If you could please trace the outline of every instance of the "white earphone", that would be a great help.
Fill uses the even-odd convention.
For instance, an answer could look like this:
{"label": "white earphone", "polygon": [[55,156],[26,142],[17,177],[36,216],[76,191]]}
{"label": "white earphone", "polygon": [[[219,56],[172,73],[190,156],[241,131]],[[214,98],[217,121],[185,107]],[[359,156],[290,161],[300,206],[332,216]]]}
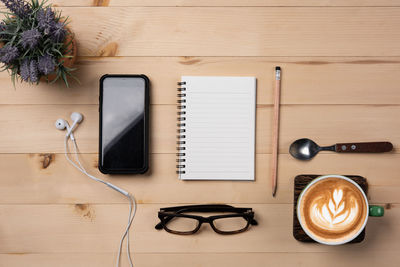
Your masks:
{"label": "white earphone", "polygon": [[71,137],[71,140],[75,140],[74,136],[73,135],[73,131],[77,125],[78,124],[83,121],[83,116],[82,114],[77,112],[73,112],[70,117],[73,122],[72,126],[70,127],[67,121],[63,119],[57,119],[55,125],[57,129],[62,130],[67,129],[67,137]]}
{"label": "white earphone", "polygon": [[[75,137],[74,138],[73,132],[77,127],[78,124],[82,122],[83,118],[82,114],[74,111],[71,115],[72,124],[71,127],[66,120],[62,119],[58,119],[55,123],[56,128],[60,130],[67,130],[64,142],[65,148],[65,156],[68,161],[77,169],[84,174],[93,180],[100,182],[104,184],[128,198],[130,206],[129,212],[128,223],[123,235],[120,241],[117,260],[116,267],[119,267],[120,263],[120,258],[123,241],[127,236],[127,252],[129,263],[133,267],[133,265],[130,253],[129,235],[129,231],[134,217],[136,212],[136,202],[134,196],[128,192],[108,182],[98,178],[88,173],[79,160],[78,149]],[[69,157],[70,151],[69,153],[68,142],[69,138],[73,143],[74,147],[74,151],[76,162],[75,162]]]}

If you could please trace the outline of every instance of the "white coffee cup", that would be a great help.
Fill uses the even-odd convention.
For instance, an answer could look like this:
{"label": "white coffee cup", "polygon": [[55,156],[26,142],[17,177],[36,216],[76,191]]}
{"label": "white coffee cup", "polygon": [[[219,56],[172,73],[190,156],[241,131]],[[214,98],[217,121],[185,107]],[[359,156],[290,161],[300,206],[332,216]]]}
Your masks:
{"label": "white coffee cup", "polygon": [[[311,181],[302,191],[298,199],[297,204],[297,217],[302,228],[308,236],[317,242],[327,245],[339,245],[347,243],[351,241],[357,237],[364,229],[367,223],[369,216],[378,217],[383,216],[384,212],[384,208],[380,206],[369,205],[367,197],[361,187],[355,182],[349,178],[341,175],[324,175],[326,176],[321,176]],[[329,178],[336,178],[345,180],[351,183],[359,190],[363,197],[366,205],[368,208],[361,228],[355,233],[344,240],[328,242],[319,238],[319,237],[310,232],[304,225],[301,218],[302,218],[301,214],[300,205],[303,197],[309,188],[313,185],[323,180]]]}

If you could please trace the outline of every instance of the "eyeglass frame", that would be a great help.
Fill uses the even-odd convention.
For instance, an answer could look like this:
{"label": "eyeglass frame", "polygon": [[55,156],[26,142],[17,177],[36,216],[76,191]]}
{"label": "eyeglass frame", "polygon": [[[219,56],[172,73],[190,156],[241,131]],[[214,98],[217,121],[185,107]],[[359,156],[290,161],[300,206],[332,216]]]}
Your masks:
{"label": "eyeglass frame", "polygon": [[[251,208],[237,208],[229,205],[219,204],[212,204],[210,205],[194,205],[180,206],[164,208],[160,208],[160,210],[158,213],[158,217],[161,221],[154,227],[158,230],[164,229],[168,232],[173,234],[184,235],[189,235],[194,234],[199,231],[203,223],[208,223],[215,232],[219,234],[226,235],[235,234],[243,232],[248,229],[250,225],[256,225],[258,224],[254,217],[254,213]],[[247,222],[246,226],[240,230],[230,231],[224,231],[220,230],[214,225],[214,221],[218,219],[227,218],[231,218],[233,217],[240,217],[244,218]],[[198,225],[194,230],[190,231],[176,231],[168,228],[167,223],[175,217],[178,217],[194,219],[198,221]],[[181,214],[183,212],[232,212],[237,214],[214,215],[206,217],[197,215]]]}

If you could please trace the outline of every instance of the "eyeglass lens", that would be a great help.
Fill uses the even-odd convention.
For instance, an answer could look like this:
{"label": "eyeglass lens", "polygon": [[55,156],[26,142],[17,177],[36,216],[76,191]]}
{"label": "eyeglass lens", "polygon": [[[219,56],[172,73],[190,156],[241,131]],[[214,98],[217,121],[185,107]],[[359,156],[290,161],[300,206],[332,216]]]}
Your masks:
{"label": "eyeglass lens", "polygon": [[232,232],[239,231],[247,227],[248,223],[248,222],[245,218],[241,217],[226,217],[228,218],[224,218],[216,219],[213,221],[214,227],[220,231],[225,232]]}
{"label": "eyeglass lens", "polygon": [[198,226],[199,225],[199,221],[195,219],[191,218],[181,217],[174,217],[165,224],[165,227],[172,231],[185,233],[194,231]]}
{"label": "eyeglass lens", "polygon": [[[227,233],[232,232],[236,232],[240,231],[244,229],[248,226],[248,222],[245,218],[240,216],[241,217],[228,217],[215,219],[212,221],[213,225],[218,231]],[[170,230],[175,232],[186,233],[192,232],[196,230],[199,224],[199,222],[197,219],[184,217],[175,217],[166,222],[165,223],[165,227]]]}

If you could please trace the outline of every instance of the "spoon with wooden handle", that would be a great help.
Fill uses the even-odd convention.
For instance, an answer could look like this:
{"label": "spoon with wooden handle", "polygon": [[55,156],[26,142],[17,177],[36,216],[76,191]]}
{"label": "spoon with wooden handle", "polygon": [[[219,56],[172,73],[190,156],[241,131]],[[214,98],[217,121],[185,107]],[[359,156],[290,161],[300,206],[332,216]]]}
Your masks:
{"label": "spoon with wooden handle", "polygon": [[301,160],[308,160],[312,159],[315,155],[321,151],[332,151],[340,153],[376,153],[389,152],[393,149],[393,145],[389,142],[373,142],[351,143],[338,143],[334,145],[330,146],[322,147],[318,146],[315,142],[306,138],[302,138],[304,139],[299,139],[292,143],[288,152],[294,157]]}

